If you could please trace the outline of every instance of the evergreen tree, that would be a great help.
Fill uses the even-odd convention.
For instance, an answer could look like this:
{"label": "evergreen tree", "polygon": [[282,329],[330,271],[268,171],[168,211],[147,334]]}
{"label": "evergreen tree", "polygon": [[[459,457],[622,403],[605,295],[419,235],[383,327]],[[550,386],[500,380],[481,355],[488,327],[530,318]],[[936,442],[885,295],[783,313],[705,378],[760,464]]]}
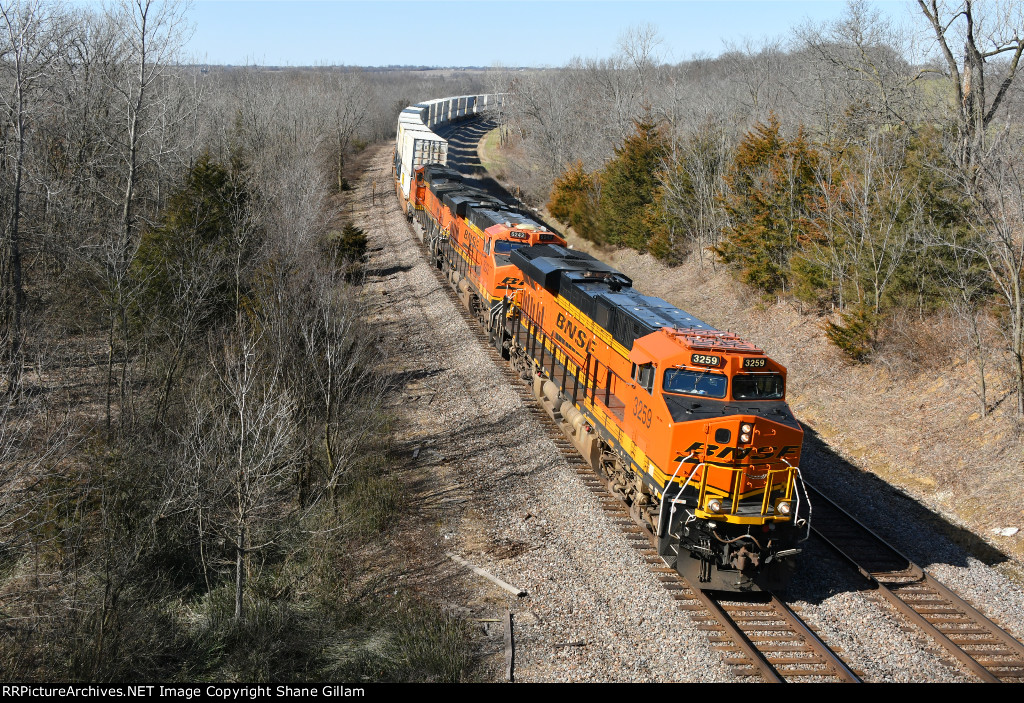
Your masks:
{"label": "evergreen tree", "polygon": [[[677,163],[670,172],[662,174],[663,183],[655,191],[653,202],[647,208],[646,218],[651,236],[648,247],[653,256],[671,265],[681,264],[689,252],[689,248],[692,241],[692,220],[689,210],[673,207],[674,201],[685,199],[692,203],[694,192],[692,180],[687,172]],[[672,190],[670,191],[665,182],[671,180]]]}
{"label": "evergreen tree", "polygon": [[554,181],[548,206],[550,213],[557,219],[570,225],[580,236],[591,241],[599,241],[599,234],[595,219],[596,211],[596,185],[594,175],[587,173],[581,161],[577,161]]}
{"label": "evergreen tree", "polygon": [[691,252],[696,251],[703,267],[705,253],[718,242],[724,223],[721,198],[722,177],[729,162],[727,135],[720,124],[708,121],[699,126],[684,139],[676,144],[672,157],[658,176],[659,185],[656,190],[654,203],[649,209],[649,220],[652,236],[649,249],[654,256],[671,264],[681,263]]}
{"label": "evergreen tree", "polygon": [[162,318],[172,325],[185,316],[205,327],[213,324],[238,305],[240,293],[233,271],[239,256],[248,259],[246,252],[236,252],[239,228],[245,227],[245,210],[249,195],[228,169],[214,161],[209,154],[205,152],[187,174],[183,185],[171,196],[158,224],[143,234],[132,272],[143,285],[138,312],[145,317]]}
{"label": "evergreen tree", "polygon": [[791,274],[790,257],[801,245],[817,238],[816,207],[816,170],[821,156],[809,144],[802,128],[791,142],[781,136],[778,118],[772,113],[768,124],[758,123],[740,144],[731,171],[725,178],[730,192],[723,203],[730,223],[724,230],[724,239],[714,250],[724,262],[736,267],[745,282],[770,293],[787,288]]}
{"label": "evergreen tree", "polygon": [[668,152],[668,144],[661,132],[651,121],[635,122],[635,133],[626,138],[622,146],[615,150],[615,157],[607,163],[601,175],[601,190],[598,202],[598,222],[601,238],[608,243],[631,247],[642,252],[647,250],[651,238],[650,221],[650,212],[658,185],[657,175],[662,166],[662,160]]}
{"label": "evergreen tree", "polygon": [[336,266],[343,268],[346,279],[351,280],[357,277],[365,260],[368,247],[368,237],[363,229],[351,223],[347,223],[340,232],[334,232],[327,242],[330,255],[333,259]]}
{"label": "evergreen tree", "polygon": [[874,347],[876,341],[877,319],[870,311],[861,306],[857,306],[851,312],[842,314],[840,323],[826,322],[825,332],[828,339],[851,359],[858,362],[867,361]]}

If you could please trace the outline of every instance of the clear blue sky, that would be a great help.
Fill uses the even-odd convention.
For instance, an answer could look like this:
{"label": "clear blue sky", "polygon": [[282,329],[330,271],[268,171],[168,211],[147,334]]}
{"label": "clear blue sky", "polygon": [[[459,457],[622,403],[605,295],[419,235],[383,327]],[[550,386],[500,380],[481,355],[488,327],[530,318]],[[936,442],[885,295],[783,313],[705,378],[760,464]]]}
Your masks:
{"label": "clear blue sky", "polygon": [[[379,65],[489,66],[498,62],[510,66],[560,66],[574,56],[605,57],[613,53],[619,36],[631,26],[652,23],[663,39],[661,50],[667,59],[680,62],[697,54],[718,55],[728,42],[785,36],[793,26],[808,18],[818,21],[839,17],[846,6],[839,0],[800,1],[760,0],[627,2],[623,0],[539,2],[521,0],[478,2],[424,0],[399,2],[240,0],[196,0],[189,13],[195,32],[185,49],[195,61],[220,64],[312,65],[316,64]],[[907,2],[883,1],[871,3],[899,20],[908,17]]]}

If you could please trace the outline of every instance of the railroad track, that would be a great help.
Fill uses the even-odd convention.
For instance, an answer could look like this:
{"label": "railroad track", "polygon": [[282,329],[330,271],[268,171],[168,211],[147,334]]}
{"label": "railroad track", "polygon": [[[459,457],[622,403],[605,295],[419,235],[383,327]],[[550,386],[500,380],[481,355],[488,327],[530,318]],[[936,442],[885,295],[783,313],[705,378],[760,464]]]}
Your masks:
{"label": "railroad track", "polygon": [[818,491],[808,486],[808,492],[813,508],[812,531],[849,562],[875,586],[879,595],[909,621],[982,680],[988,682],[1024,682],[1024,646],[1018,641],[960,597],[951,591]]}
{"label": "railroad track", "polygon": [[[528,411],[539,421],[561,454],[572,466],[588,489],[594,494],[612,523],[617,525],[631,545],[640,552],[648,567],[674,599],[677,608],[687,611],[698,630],[705,632],[713,650],[720,653],[724,662],[737,678],[759,678],[767,682],[811,681],[860,682],[859,674],[850,669],[833,650],[829,648],[795,612],[779,599],[756,594],[749,599],[737,594],[716,594],[695,588],[672,568],[667,567],[657,551],[657,538],[647,528],[639,514],[629,509],[614,493],[603,477],[593,471],[537,402],[531,390],[505,360],[479,325],[477,320],[464,306],[442,271],[434,267],[434,272],[455,307],[520,397]],[[421,243],[421,252],[431,261],[429,249]]]}
{"label": "railroad track", "polygon": [[[586,486],[598,496],[604,510],[621,528],[634,547],[640,550],[650,569],[675,599],[677,608],[687,611],[698,630],[705,632],[712,649],[720,653],[724,662],[737,678],[758,678],[770,683],[819,681],[840,682],[860,682],[861,673],[851,669],[838,654],[818,637],[813,628],[802,621],[795,611],[775,596],[768,594],[715,593],[695,587],[674,569],[667,567],[657,551],[657,537],[649,531],[641,516],[615,496],[609,483],[579,459],[574,467]],[[541,409],[537,412],[549,421],[546,425],[560,449],[575,450]],[[530,401],[535,403],[531,393],[527,392]]]}

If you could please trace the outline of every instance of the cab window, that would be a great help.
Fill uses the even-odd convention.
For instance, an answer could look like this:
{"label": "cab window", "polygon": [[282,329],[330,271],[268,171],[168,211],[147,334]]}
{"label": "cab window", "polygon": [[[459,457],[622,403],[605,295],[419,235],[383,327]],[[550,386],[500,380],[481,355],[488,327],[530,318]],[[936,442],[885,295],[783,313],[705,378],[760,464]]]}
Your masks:
{"label": "cab window", "polygon": [[745,374],[735,376],[733,380],[733,398],[740,400],[775,400],[784,398],[784,381],[781,374]]}
{"label": "cab window", "polygon": [[643,388],[650,394],[653,390],[653,386],[655,374],[655,370],[653,364],[643,364],[641,365],[633,365],[633,376],[638,385]]}
{"label": "cab window", "polygon": [[484,251],[485,256],[486,255],[490,254],[491,244],[491,240],[487,239]]}
{"label": "cab window", "polygon": [[728,380],[724,374],[675,368],[666,370],[663,380],[663,390],[670,393],[674,393],[715,398],[724,398],[727,392]]}
{"label": "cab window", "polygon": [[516,243],[506,240],[498,240],[494,242],[494,254],[509,254],[512,250],[520,248],[524,244],[520,243]]}

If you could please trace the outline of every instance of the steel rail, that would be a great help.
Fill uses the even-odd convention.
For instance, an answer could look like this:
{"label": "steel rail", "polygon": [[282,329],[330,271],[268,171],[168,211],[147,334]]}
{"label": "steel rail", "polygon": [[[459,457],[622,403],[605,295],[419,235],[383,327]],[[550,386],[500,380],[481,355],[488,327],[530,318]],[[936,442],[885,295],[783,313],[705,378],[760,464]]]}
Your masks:
{"label": "steel rail", "polygon": [[[662,565],[651,569],[663,575],[659,579],[664,587],[671,591],[680,608],[690,611],[690,617],[699,630],[705,631],[712,645],[737,677],[758,676],[765,682],[778,683],[810,677],[832,678],[839,682],[861,682],[860,677],[777,596],[762,594],[718,593],[697,588],[674,569],[667,568],[657,551],[658,540],[635,507],[626,505],[614,491],[609,479],[582,461],[576,469],[586,486],[602,498],[604,510],[619,519],[621,528],[636,547],[644,547],[653,562]],[[575,449],[546,413],[538,408],[536,414],[548,420],[545,424],[564,456],[575,455]]]}
{"label": "steel rail", "polygon": [[[984,681],[1024,680],[1024,646],[890,545],[886,541],[808,485],[815,494],[815,519],[812,525],[815,534],[845,559],[874,586],[886,601]],[[662,576],[667,588],[678,589],[674,597],[690,602],[682,608],[716,613],[743,656],[764,680],[780,680],[776,672],[745,634],[716,606],[713,598],[675,576]],[[588,468],[584,471],[577,469],[587,486],[597,493],[606,493],[610,500],[619,501],[603,477]],[[575,452],[559,430],[552,432],[564,457],[573,456]],[[475,317],[465,310],[451,286],[443,286],[467,321],[475,321]],[[496,362],[502,361],[493,344],[477,325],[471,325],[482,341],[487,344]],[[856,676],[836,656],[836,669]],[[533,394],[517,385],[525,401]],[[515,376],[506,363],[497,364],[511,376]],[[639,517],[630,511],[630,519],[640,524]],[[546,413],[535,407],[536,415],[547,417]],[[646,560],[664,563],[648,554]],[[662,567],[654,567],[656,571],[668,571]],[[645,528],[643,533],[654,543]],[[439,278],[445,277],[434,269]],[[730,666],[749,666],[745,663]]]}
{"label": "steel rail", "polygon": [[814,533],[869,580],[879,594],[901,614],[930,637],[983,682],[1024,681],[1024,646],[987,617],[942,584],[862,523],[811,486],[806,486],[813,496],[816,517],[811,526]]}

